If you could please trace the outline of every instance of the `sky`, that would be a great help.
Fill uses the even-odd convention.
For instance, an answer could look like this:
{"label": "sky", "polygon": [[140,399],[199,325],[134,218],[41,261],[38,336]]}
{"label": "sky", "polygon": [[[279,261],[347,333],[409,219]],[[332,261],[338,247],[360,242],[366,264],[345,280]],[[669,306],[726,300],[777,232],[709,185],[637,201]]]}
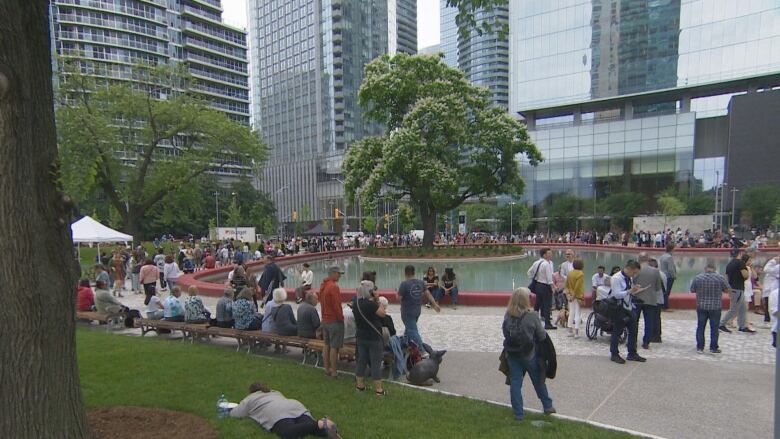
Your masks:
{"label": "sky", "polygon": [[[439,0],[417,0],[418,10],[418,48],[423,48],[439,43],[439,29],[440,25],[439,6]],[[224,8],[223,18],[226,23],[235,26],[246,29],[247,25],[246,0],[222,0],[223,10]]]}

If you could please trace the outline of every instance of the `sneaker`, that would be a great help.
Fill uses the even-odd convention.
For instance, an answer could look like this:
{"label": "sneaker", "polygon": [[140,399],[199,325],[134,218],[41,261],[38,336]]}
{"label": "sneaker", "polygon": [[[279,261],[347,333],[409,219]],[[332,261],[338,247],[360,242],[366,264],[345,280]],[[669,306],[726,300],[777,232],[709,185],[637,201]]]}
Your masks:
{"label": "sneaker", "polygon": [[650,349],[650,345],[648,344],[642,344],[641,347],[646,350],[649,350]]}
{"label": "sneaker", "polygon": [[554,409],[556,408],[548,408],[550,409],[545,409],[544,412],[545,415],[549,415],[557,413],[558,412]]}
{"label": "sneaker", "polygon": [[632,355],[628,355],[626,358],[626,360],[630,361],[643,362],[641,363],[646,362],[646,359],[645,358],[638,355],[639,354],[636,354]]}
{"label": "sneaker", "polygon": [[698,348],[696,349],[697,353],[698,354],[704,354],[704,352],[703,348]]}
{"label": "sneaker", "polygon": [[544,330],[555,330],[559,329],[557,327],[550,324],[545,324]]}
{"label": "sneaker", "polygon": [[611,361],[620,364],[625,364],[626,360],[624,359],[618,354],[619,355],[612,355],[611,357]]}
{"label": "sneaker", "polygon": [[[747,327],[744,327],[739,329],[739,332],[750,333],[755,333],[756,331]],[[120,296],[121,298],[121,295]]]}
{"label": "sneaker", "polygon": [[711,349],[710,352],[712,354],[719,354],[723,352],[718,348],[714,349]]}
{"label": "sneaker", "polygon": [[730,333],[733,332],[724,325],[720,325],[719,328],[720,331],[727,333]]}
{"label": "sneaker", "polygon": [[431,308],[431,305],[428,303],[424,306],[429,309]]}

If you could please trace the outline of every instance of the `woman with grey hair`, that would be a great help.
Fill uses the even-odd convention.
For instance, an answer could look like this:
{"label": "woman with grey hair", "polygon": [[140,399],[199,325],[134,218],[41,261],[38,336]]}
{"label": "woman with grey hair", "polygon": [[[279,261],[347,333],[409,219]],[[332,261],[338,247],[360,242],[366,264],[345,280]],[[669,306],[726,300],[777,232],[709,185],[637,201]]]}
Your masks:
{"label": "woman with grey hair", "polygon": [[287,297],[287,291],[283,288],[277,288],[272,291],[274,305],[271,309],[266,311],[270,314],[267,319],[264,319],[264,324],[268,322],[268,329],[263,330],[283,336],[297,336],[297,324],[294,313],[290,304],[286,303]]}
{"label": "woman with grey hair", "polygon": [[357,298],[353,313],[355,318],[356,330],[357,357],[356,362],[356,390],[361,391],[366,390],[365,380],[367,369],[370,365],[371,376],[375,392],[378,397],[387,394],[382,386],[382,362],[384,347],[382,332],[382,322],[385,316],[385,308],[379,305],[377,298],[374,293],[375,289],[373,282],[363,281],[357,289]]}

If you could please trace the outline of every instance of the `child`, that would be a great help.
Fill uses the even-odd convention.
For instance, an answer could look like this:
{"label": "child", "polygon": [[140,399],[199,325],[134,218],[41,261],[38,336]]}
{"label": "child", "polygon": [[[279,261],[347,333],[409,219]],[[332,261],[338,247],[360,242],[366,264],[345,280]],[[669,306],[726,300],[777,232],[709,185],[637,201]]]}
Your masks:
{"label": "child", "polygon": [[568,321],[569,335],[579,339],[579,330],[581,318],[581,307],[584,303],[585,292],[584,287],[584,272],[583,274],[584,262],[580,259],[573,260],[573,270],[568,274],[564,290],[569,303],[569,317]]}

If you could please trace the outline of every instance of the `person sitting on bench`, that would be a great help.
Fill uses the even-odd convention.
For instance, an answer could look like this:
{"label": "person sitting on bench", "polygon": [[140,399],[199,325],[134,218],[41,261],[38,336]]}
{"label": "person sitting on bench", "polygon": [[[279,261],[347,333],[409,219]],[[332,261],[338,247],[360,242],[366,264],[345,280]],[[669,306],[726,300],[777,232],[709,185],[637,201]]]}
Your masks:
{"label": "person sitting on bench", "polygon": [[163,320],[175,322],[184,322],[185,320],[184,309],[180,300],[179,299],[181,292],[179,287],[174,286],[171,290],[171,294],[164,300],[164,316]]}
{"label": "person sitting on bench", "polygon": [[257,309],[252,300],[253,292],[249,287],[244,287],[239,293],[232,309],[235,329],[254,331],[260,330],[262,324],[262,320],[257,314]]}
{"label": "person sitting on bench", "polygon": [[206,309],[202,301],[198,295],[198,288],[193,285],[188,288],[188,297],[185,303],[185,320],[187,323],[198,324],[208,323],[211,318],[211,312]]}
{"label": "person sitting on bench", "polygon": [[82,279],[79,283],[77,291],[77,311],[87,312],[95,310],[95,306],[94,293],[91,288],[89,279]]}
{"label": "person sitting on bench", "polygon": [[251,418],[266,430],[283,438],[296,438],[310,435],[332,439],[341,439],[337,427],[329,418],[325,417],[317,421],[312,417],[310,411],[299,401],[287,398],[278,391],[272,391],[265,383],[257,382],[251,385],[249,389],[250,394],[246,397],[234,408],[230,412],[230,416],[234,418]]}
{"label": "person sitting on bench", "polygon": [[266,307],[266,313],[269,313],[268,319],[264,319],[264,326],[263,330],[272,333],[284,336],[297,336],[297,324],[294,313],[290,304],[286,303],[287,297],[287,291],[283,288],[277,288],[272,291],[274,306],[270,309]]}
{"label": "person sitting on bench", "polygon": [[110,315],[126,313],[129,308],[124,305],[115,298],[108,289],[107,281],[101,280],[97,280],[95,288],[95,305],[97,312]]}
{"label": "person sitting on bench", "polygon": [[215,326],[222,328],[232,328],[234,323],[233,316],[233,298],[234,290],[230,287],[225,287],[223,297],[219,299],[216,308],[216,319]]}

